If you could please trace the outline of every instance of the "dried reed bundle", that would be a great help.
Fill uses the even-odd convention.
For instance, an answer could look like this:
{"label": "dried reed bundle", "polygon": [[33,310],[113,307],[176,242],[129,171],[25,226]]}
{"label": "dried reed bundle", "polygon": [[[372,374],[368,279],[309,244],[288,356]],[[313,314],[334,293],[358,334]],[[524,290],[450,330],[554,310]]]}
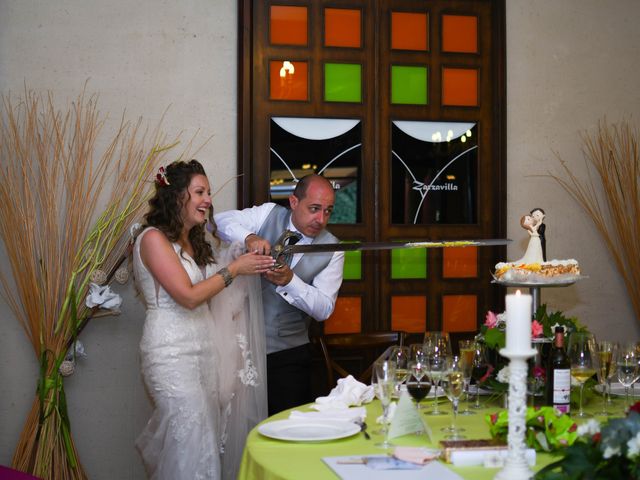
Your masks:
{"label": "dried reed bundle", "polygon": [[0,141],[0,237],[3,241],[11,273],[0,272],[3,295],[26,333],[40,362],[40,375],[36,397],[13,457],[13,467],[46,479],[85,479],[86,475],[81,467],[71,435],[62,378],[58,370],[68,348],[92,313],[84,304],[91,275],[97,268],[111,273],[127,250],[129,228],[140,216],[148,198],[155,170],[170,148],[176,145],[178,137],[169,143],[158,125],[155,129],[142,131],[141,120],[134,124],[122,120],[114,136],[109,138],[101,154],[97,153],[105,120],[97,110],[97,96],[86,97],[84,91],[66,111],[57,111],[51,94],[43,96],[26,89],[24,96],[15,102],[8,96],[2,95]]}
{"label": "dried reed bundle", "polygon": [[567,178],[551,175],[578,203],[585,211],[603,238],[619,272],[624,280],[637,320],[640,320],[640,238],[640,157],[639,152],[640,132],[632,127],[628,121],[622,121],[618,124],[609,124],[604,120],[599,123],[597,132],[591,134],[585,133],[581,136],[584,143],[583,151],[588,174],[588,182],[581,182],[563,160],[559,158]]}

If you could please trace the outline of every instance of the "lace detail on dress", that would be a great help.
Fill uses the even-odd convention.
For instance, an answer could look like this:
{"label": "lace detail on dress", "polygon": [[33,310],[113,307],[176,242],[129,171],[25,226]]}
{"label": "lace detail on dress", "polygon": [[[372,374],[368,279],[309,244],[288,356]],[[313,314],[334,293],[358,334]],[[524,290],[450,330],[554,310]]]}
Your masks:
{"label": "lace detail on dress", "polygon": [[250,386],[255,387],[259,385],[258,380],[258,374],[251,357],[251,350],[247,348],[248,344],[246,337],[242,334],[237,334],[236,337],[241,350],[244,363],[244,367],[238,371],[238,376],[243,384],[246,386]]}

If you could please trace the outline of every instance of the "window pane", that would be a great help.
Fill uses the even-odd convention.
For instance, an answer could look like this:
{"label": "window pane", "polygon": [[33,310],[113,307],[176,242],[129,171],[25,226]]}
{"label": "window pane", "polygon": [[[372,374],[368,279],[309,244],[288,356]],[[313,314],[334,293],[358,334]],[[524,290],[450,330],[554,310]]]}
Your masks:
{"label": "window pane", "polygon": [[403,66],[395,65],[391,67],[391,103],[396,104],[408,104],[425,105],[428,103],[427,92],[427,67],[413,66]]}
{"label": "window pane", "polygon": [[299,45],[307,45],[307,7],[273,5],[270,9],[270,40],[272,44]]}
{"label": "window pane", "polygon": [[478,69],[450,68],[444,68],[442,78],[442,104],[453,106],[478,106]]}
{"label": "window pane", "polygon": [[349,64],[325,63],[325,90],[324,99],[328,102],[361,102],[362,98],[361,87],[361,64]]}
{"label": "window pane", "polygon": [[391,330],[410,332],[413,333],[426,331],[427,319],[427,300],[425,296],[392,296],[391,301]]}
{"label": "window pane", "polygon": [[359,48],[361,45],[361,14],[360,10],[350,9],[325,8],[325,46],[334,47],[346,47]]}
{"label": "window pane", "polygon": [[478,178],[477,127],[476,123],[443,122],[392,121],[391,177],[392,181],[392,224],[474,224],[477,220],[477,186]]}
{"label": "window pane", "polygon": [[347,297],[339,296],[336,301],[336,305],[333,313],[324,323],[324,334],[339,333],[357,333],[361,331],[362,301],[361,297]]}
{"label": "window pane", "polygon": [[308,100],[308,67],[307,62],[292,62],[286,61],[270,61],[270,99],[275,100]]}
{"label": "window pane", "polygon": [[333,183],[336,193],[334,210],[329,223],[353,224],[361,222],[361,155],[362,129],[360,119],[338,119],[274,117],[271,119],[270,140],[270,193],[271,201],[289,207],[288,197],[293,191],[296,181],[307,174],[314,173],[321,174]]}
{"label": "window pane", "polygon": [[391,12],[391,49],[425,51],[428,49],[428,14],[424,13],[396,12]]}
{"label": "window pane", "polygon": [[478,24],[478,20],[476,16],[451,15],[442,15],[442,51],[449,52],[474,53],[478,53],[478,33],[477,28]]}

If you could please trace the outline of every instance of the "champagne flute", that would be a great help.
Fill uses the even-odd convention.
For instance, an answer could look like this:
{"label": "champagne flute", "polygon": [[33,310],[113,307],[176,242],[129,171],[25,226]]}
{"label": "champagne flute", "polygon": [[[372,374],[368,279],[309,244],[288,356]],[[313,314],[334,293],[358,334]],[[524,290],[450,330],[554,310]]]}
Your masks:
{"label": "champagne flute", "polygon": [[474,343],[474,354],[472,364],[472,379],[475,381],[476,391],[475,401],[472,407],[477,409],[481,408],[479,399],[480,385],[483,382],[488,371],[489,365],[486,356],[484,344],[479,343]]}
{"label": "champagne flute", "polygon": [[583,418],[593,416],[583,411],[583,405],[582,405],[584,385],[587,380],[596,374],[596,363],[594,362],[595,352],[595,339],[592,334],[583,332],[574,332],[569,336],[568,349],[568,355],[570,363],[570,369],[571,377],[580,384],[579,406],[579,410],[576,416]]}
{"label": "champagne flute", "polygon": [[382,430],[384,437],[381,443],[375,445],[382,448],[389,448],[393,446],[388,440],[389,426],[389,420],[388,418],[389,408],[396,383],[396,369],[395,362],[387,360],[375,361],[374,367],[376,378],[376,394],[379,399],[383,409],[383,426]]}
{"label": "champagne flute", "polygon": [[423,362],[412,360],[409,364],[410,377],[406,384],[408,392],[414,399],[416,401],[417,409],[420,410],[421,406],[420,402],[426,397],[431,389],[431,383],[421,381],[427,372],[427,365]]}
{"label": "champagne flute", "polygon": [[625,389],[625,408],[628,408],[630,404],[629,397],[629,390],[631,386],[638,379],[638,355],[636,352],[634,345],[626,345],[620,349],[618,355],[616,363],[616,367],[618,379]]}
{"label": "champagne flute", "polygon": [[396,385],[395,396],[399,397],[400,392],[403,384],[409,377],[409,372],[408,365],[410,352],[409,347],[403,346],[395,346],[391,348],[388,359],[389,360],[395,363],[396,381]]}
{"label": "champagne flute", "polygon": [[461,360],[459,356],[447,357],[446,364],[446,370],[442,380],[443,388],[448,399],[452,402],[453,410],[451,425],[440,430],[451,433],[444,438],[454,440],[466,438],[459,433],[465,430],[457,427],[456,422],[458,410],[459,400],[462,395],[464,388],[464,384]]}
{"label": "champagne flute", "polygon": [[474,350],[474,340],[460,340],[459,343],[460,357],[462,368],[464,384],[464,390],[467,403],[464,410],[459,415],[473,415],[476,414],[467,407],[470,400],[469,388],[472,375]]}
{"label": "champagne flute", "polygon": [[617,345],[615,342],[607,341],[598,341],[596,347],[597,371],[598,381],[602,389],[603,406],[601,411],[596,414],[604,416],[610,415],[607,409],[607,387],[611,375],[612,365],[615,365],[617,352]]}
{"label": "champagne flute", "polygon": [[429,357],[429,365],[427,374],[431,381],[434,393],[434,409],[426,413],[430,415],[439,415],[447,413],[439,409],[438,400],[438,386],[446,371],[446,358],[443,354],[435,353]]}

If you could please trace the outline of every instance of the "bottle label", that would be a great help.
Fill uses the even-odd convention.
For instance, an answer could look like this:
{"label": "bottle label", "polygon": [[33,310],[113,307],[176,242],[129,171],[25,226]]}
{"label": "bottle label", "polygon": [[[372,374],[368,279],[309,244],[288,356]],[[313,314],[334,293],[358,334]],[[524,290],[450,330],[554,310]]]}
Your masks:
{"label": "bottle label", "polygon": [[553,406],[563,413],[569,413],[571,379],[570,374],[570,369],[554,369],[553,374]]}

